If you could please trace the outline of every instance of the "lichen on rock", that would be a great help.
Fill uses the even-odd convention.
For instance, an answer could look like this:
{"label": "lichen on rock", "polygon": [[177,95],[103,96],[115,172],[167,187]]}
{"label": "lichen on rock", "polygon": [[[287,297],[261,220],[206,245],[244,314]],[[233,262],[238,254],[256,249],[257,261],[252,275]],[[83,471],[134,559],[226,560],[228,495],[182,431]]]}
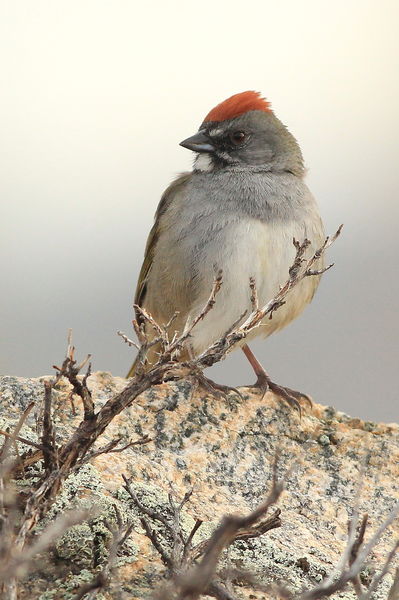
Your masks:
{"label": "lichen on rock", "polygon": [[[216,398],[185,380],[156,386],[136,399],[132,406],[114,418],[96,444],[97,449],[117,438],[127,442],[148,434],[151,443],[133,446],[120,453],[101,454],[71,474],[45,517],[36,527],[36,534],[66,510],[91,506],[96,510],[91,518],[66,532],[21,586],[21,597],[47,600],[72,598],[81,584],[90,580],[106,561],[111,534],[108,525],[115,525],[115,505],[125,523],[134,523],[133,532],[120,551],[110,587],[101,593],[104,599],[149,598],[165,574],[165,566],[143,530],[138,510],[124,488],[122,474],[129,478],[135,493],[142,504],[170,518],[169,492],[179,502],[190,489],[193,493],[181,511],[182,529],[188,534],[197,518],[204,521],[195,537],[196,543],[208,538],[224,514],[249,512],[264,499],[270,488],[275,454],[279,452],[279,476],[293,467],[278,505],[281,509],[282,526],[256,539],[235,542],[224,555],[224,563],[254,572],[263,583],[283,581],[294,593],[314,585],[331,573],[345,546],[348,522],[357,501],[361,513],[368,512],[372,529],[376,529],[399,499],[399,426],[365,422],[320,405],[304,409],[302,418],[270,393],[265,395],[243,388],[241,397],[232,392],[224,398]],[[0,378],[0,428],[12,427],[25,407],[33,400],[36,404],[21,433],[27,439],[37,442],[37,423],[42,417],[43,379]],[[81,420],[82,410],[79,399],[70,402],[70,384],[61,381],[54,401],[54,422],[58,441],[66,440]],[[126,380],[103,373],[96,373],[88,380],[97,407],[126,385]],[[366,584],[393,544],[394,530],[392,526],[385,533],[361,576]],[[387,575],[374,598],[385,598],[392,576]],[[35,464],[18,484],[20,489],[29,484],[29,478],[39,474]],[[152,522],[164,547],[171,543],[162,527]],[[349,589],[332,598],[355,598],[354,593]],[[29,451],[28,446],[18,443],[20,451]],[[245,597],[250,592],[240,588]]]}

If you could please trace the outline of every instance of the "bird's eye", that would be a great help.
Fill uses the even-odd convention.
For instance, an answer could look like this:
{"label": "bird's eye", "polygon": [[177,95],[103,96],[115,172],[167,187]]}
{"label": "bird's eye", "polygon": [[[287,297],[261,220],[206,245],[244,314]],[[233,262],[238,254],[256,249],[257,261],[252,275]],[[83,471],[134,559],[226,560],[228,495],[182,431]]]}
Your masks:
{"label": "bird's eye", "polygon": [[230,141],[235,145],[237,145],[241,144],[245,140],[247,136],[246,136],[245,132],[241,131],[236,131],[232,133],[231,133],[229,137],[230,137]]}

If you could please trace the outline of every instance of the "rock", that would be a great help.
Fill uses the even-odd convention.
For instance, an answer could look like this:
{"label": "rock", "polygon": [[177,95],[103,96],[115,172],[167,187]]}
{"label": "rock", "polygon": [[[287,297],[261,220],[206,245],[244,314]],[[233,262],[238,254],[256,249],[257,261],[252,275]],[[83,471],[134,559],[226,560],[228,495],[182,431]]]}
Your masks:
{"label": "rock", "polygon": [[[247,514],[265,498],[271,486],[272,469],[277,449],[280,454],[278,470],[280,476],[293,467],[280,501],[282,526],[255,539],[234,542],[224,559],[231,566],[249,570],[265,583],[282,582],[294,592],[313,587],[333,571],[345,546],[348,521],[358,501],[360,513],[369,513],[370,533],[378,527],[399,499],[399,425],[369,423],[316,404],[312,409],[305,408],[302,417],[268,392],[264,397],[243,387],[243,399],[233,392],[224,398],[216,398],[196,388],[187,380],[155,386],[138,398],[134,405],[115,418],[95,446],[100,447],[119,437],[126,443],[147,434],[153,441],[143,445],[132,446],[123,452],[99,455],[69,477],[56,501],[36,529],[36,534],[59,514],[70,508],[95,505],[97,513],[90,520],[72,528],[36,563],[34,571],[20,586],[20,598],[47,600],[72,598],[81,584],[90,580],[92,573],[104,563],[111,534],[104,521],[115,522],[115,504],[125,522],[134,522],[133,532],[119,554],[110,587],[97,595],[98,599],[146,599],[160,585],[165,569],[158,554],[144,533],[137,510],[123,486],[122,473],[131,478],[134,491],[143,505],[169,515],[168,492],[179,502],[188,490],[194,490],[182,513],[182,527],[188,533],[198,518],[204,522],[196,534],[196,541],[207,539],[223,515],[230,513]],[[36,423],[42,412],[43,380],[2,377],[0,381],[0,429],[12,428],[24,408],[34,399],[36,403],[19,435],[37,442]],[[71,401],[69,384],[62,379],[55,394],[54,408],[57,442],[65,441],[81,419],[81,402],[76,397]],[[97,408],[126,385],[126,380],[103,373],[96,373],[88,379]],[[360,578],[366,585],[376,567],[380,567],[394,540],[393,525],[381,538]],[[39,476],[39,463],[32,465],[17,483],[19,490],[31,485],[32,477]],[[388,573],[374,598],[385,598],[393,577]],[[248,598],[267,598],[242,586],[235,593]],[[170,543],[159,525],[153,524],[165,549]],[[332,598],[356,598],[349,586],[346,591]],[[18,443],[19,453],[31,450],[26,444]]]}

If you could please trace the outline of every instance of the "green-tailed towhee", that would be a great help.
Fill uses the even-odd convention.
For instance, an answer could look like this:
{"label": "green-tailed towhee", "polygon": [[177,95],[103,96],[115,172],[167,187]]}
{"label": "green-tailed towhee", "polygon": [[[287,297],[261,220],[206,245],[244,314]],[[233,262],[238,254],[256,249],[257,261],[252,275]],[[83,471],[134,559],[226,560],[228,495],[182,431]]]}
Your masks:
{"label": "green-tailed towhee", "polygon": [[[304,182],[305,172],[301,150],[294,137],[273,113],[268,102],[253,90],[232,96],[211,110],[195,135],[180,144],[196,153],[193,170],[178,177],[164,192],[156,213],[155,222],[149,236],[137,287],[135,302],[150,312],[157,322],[165,324],[177,310],[178,315],[171,327],[181,332],[188,321],[196,316],[207,302],[215,275],[221,269],[223,273],[223,283],[213,308],[194,328],[184,359],[190,354],[196,355],[225,333],[246,309],[251,310],[249,280],[252,276],[256,282],[260,306],[271,299],[288,277],[288,271],[295,257],[293,238],[302,241],[307,237],[311,242],[308,255],[321,245],[324,239],[323,227],[315,200]],[[282,328],[299,315],[311,300],[318,285],[319,277],[306,277],[290,294],[286,303],[249,335],[242,347],[257,376],[257,385],[264,389],[270,388],[296,406],[297,399],[304,395],[273,383],[258,362],[245,342],[258,335],[266,337]],[[157,348],[153,347],[147,355],[149,365],[155,362]],[[134,364],[127,376],[133,376],[135,368]]]}

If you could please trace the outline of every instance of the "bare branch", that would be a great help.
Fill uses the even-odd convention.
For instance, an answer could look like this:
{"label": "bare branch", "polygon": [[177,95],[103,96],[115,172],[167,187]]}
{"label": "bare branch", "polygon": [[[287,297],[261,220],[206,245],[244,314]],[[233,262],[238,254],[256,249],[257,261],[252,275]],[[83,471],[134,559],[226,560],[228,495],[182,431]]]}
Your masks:
{"label": "bare branch", "polygon": [[7,458],[9,450],[13,443],[18,437],[18,435],[22,427],[28,416],[35,404],[34,402],[31,402],[26,408],[20,417],[14,429],[13,433],[9,435],[4,432],[5,438],[6,438],[0,451],[0,460],[3,461]]}
{"label": "bare branch", "polygon": [[147,339],[144,328],[141,324],[140,326],[138,322],[136,319],[133,319],[132,322],[133,327],[138,339],[140,344],[143,345],[146,343]]}
{"label": "bare branch", "polygon": [[131,487],[130,483],[126,476],[122,473],[122,477],[125,483],[125,488],[128,493],[132,499],[134,503],[141,513],[149,517],[154,520],[159,521],[165,526],[170,533],[172,533],[172,527],[169,522],[167,518],[160,513],[149,508],[143,505],[138,499],[135,493]]}
{"label": "bare branch", "polygon": [[[196,365],[199,367],[208,367],[222,359],[238,342],[244,338],[252,331],[259,326],[264,318],[268,316],[271,318],[277,309],[283,306],[290,291],[300,283],[305,278],[309,276],[318,275],[320,269],[314,270],[313,266],[323,255],[340,234],[342,228],[342,224],[332,238],[327,237],[321,247],[315,251],[313,255],[307,259],[303,258],[305,253],[310,244],[309,240],[305,240],[301,243],[293,240],[294,245],[296,249],[296,256],[292,265],[289,271],[289,278],[276,295],[263,306],[252,311],[245,321],[216,341],[196,358]],[[252,304],[256,303],[252,289],[253,285],[251,280],[250,284]]]}
{"label": "bare branch", "polygon": [[113,528],[109,526],[110,531],[112,534],[112,540],[107,561],[101,571],[95,575],[91,581],[81,586],[73,600],[80,600],[89,594],[88,600],[94,598],[98,592],[106,588],[109,582],[112,571],[114,569],[119,549],[123,546],[133,529],[133,524],[128,524],[124,525],[119,511],[116,505],[114,505],[114,509],[117,522],[117,527]]}
{"label": "bare branch", "polygon": [[150,540],[154,547],[156,549],[164,564],[170,571],[173,571],[173,563],[171,558],[165,550],[160,542],[156,533],[151,527],[147,520],[141,516],[140,521],[144,529],[147,536]]}
{"label": "bare branch", "polygon": [[11,572],[16,579],[25,576],[30,567],[35,556],[46,550],[55,540],[60,538],[70,527],[80,523],[84,520],[93,515],[93,510],[81,510],[79,511],[71,511],[60,516],[56,521],[52,523],[37,537],[35,542],[30,546],[26,546],[21,550],[14,552],[7,563],[0,566],[0,580],[4,580],[9,578]]}
{"label": "bare branch", "polygon": [[399,600],[399,568],[397,568],[395,573],[394,580],[389,592],[388,599],[386,600]]}
{"label": "bare branch", "polygon": [[[352,545],[348,547],[349,555],[349,565],[352,565],[356,559],[359,551],[363,543],[368,520],[368,514],[364,514],[356,537],[355,538]],[[363,591],[359,575],[357,573],[352,581],[356,594],[361,598]],[[351,533],[351,521],[349,524],[349,536]]]}
{"label": "bare branch", "polygon": [[179,311],[175,311],[171,318],[169,320],[166,324],[163,325],[164,329],[168,330],[173,322],[175,321],[179,314]]}
{"label": "bare branch", "polygon": [[44,407],[43,424],[42,441],[44,465],[46,473],[50,473],[54,469],[58,468],[57,459],[57,450],[55,440],[55,433],[53,425],[51,410],[52,392],[53,383],[50,381],[44,381]]}
{"label": "bare branch", "polygon": [[199,322],[204,319],[213,307],[216,301],[216,297],[222,286],[222,270],[219,270],[214,280],[211,292],[207,302],[203,308],[197,316],[189,322],[186,325],[182,333],[166,350],[167,354],[172,354],[180,349],[191,334],[192,331]]}
{"label": "bare branch", "polygon": [[25,444],[26,445],[31,446],[43,452],[43,446],[33,441],[18,435],[13,434],[15,433],[10,433],[0,429],[0,435],[2,435],[14,441],[19,441]]}
{"label": "bare branch", "polygon": [[140,350],[140,345],[138,344],[134,341],[129,338],[128,337],[126,334],[121,331],[117,330],[117,335],[121,337],[125,343],[127,343],[130,347],[134,347],[139,350]]}
{"label": "bare branch", "polygon": [[240,540],[247,540],[253,538],[257,538],[265,533],[270,530],[281,526],[281,522],[280,518],[281,510],[277,509],[273,515],[255,525],[252,526],[245,530],[240,531],[235,537],[235,541]]}
{"label": "bare branch", "polygon": [[75,466],[81,468],[82,465],[87,463],[94,458],[98,457],[99,455],[111,453],[120,453],[131,447],[138,445],[143,445],[148,443],[153,440],[147,434],[141,438],[137,440],[129,442],[122,447],[115,447],[121,442],[122,438],[118,438],[110,442],[105,446],[91,453],[86,455],[84,459],[80,460]]}
{"label": "bare branch", "polygon": [[259,302],[256,285],[255,279],[252,277],[250,277],[250,286],[251,294],[250,301],[251,299],[252,312],[255,313],[259,310]]}
{"label": "bare branch", "polygon": [[[353,581],[361,571],[370,552],[379,541],[384,531],[388,528],[399,513],[399,502],[376,531],[367,544],[360,548],[356,555],[355,559],[350,566],[346,569],[346,560],[339,572],[338,577],[334,580],[330,577],[318,586],[299,595],[298,600],[318,600],[321,598],[330,596],[336,592],[344,589],[348,582]],[[353,532],[357,526],[351,525],[348,542],[342,557],[348,557],[353,556],[353,549],[360,546],[357,538],[353,536]],[[359,536],[364,535],[361,525]]]}
{"label": "bare branch", "polygon": [[[153,385],[169,379],[180,379],[189,372],[201,370],[220,360],[267,317],[271,317],[274,311],[283,305],[289,292],[306,277],[318,274],[317,262],[340,233],[340,228],[332,238],[327,238],[322,246],[309,259],[304,258],[309,244],[307,240],[301,243],[295,241],[296,256],[287,281],[272,300],[260,308],[254,280],[250,283],[252,312],[247,317],[244,313],[228,330],[224,335],[201,354],[188,362],[177,363],[175,359],[184,347],[194,328],[212,309],[222,283],[222,273],[218,273],[214,282],[209,299],[198,315],[194,317],[180,335],[173,334],[172,341],[166,328],[159,325],[145,309],[135,306],[138,319],[132,322],[140,344],[136,373],[123,390],[112,397],[96,412],[87,381],[91,371],[90,364],[84,377],[80,378],[79,373],[89,361],[89,355],[80,364],[76,361],[71,332],[68,336],[67,354],[54,379],[46,384],[41,451],[45,462],[45,473],[35,484],[25,500],[24,514],[15,537],[15,548],[19,553],[23,549],[27,535],[38,520],[44,509],[52,503],[63,482],[73,469],[78,468],[89,458],[93,445],[115,417],[134,402],[137,397]],[[83,419],[70,438],[56,449],[51,407],[51,390],[62,377],[66,377],[73,387],[73,392],[82,398],[84,413]],[[212,573],[211,558],[219,556],[225,544],[234,539],[235,528],[248,536],[268,529],[263,518],[267,509],[275,500],[281,491],[276,480],[266,505],[261,507],[248,518],[229,517],[207,548],[202,549],[201,567],[206,575]],[[156,345],[159,357],[157,362],[145,372],[144,366],[147,349]],[[19,433],[18,429],[12,438],[6,436],[1,455],[15,442]],[[175,544],[181,544],[186,561],[194,549],[186,550],[179,534],[175,539]],[[171,535],[176,535],[177,506],[174,513],[174,525],[165,520],[164,527],[172,528]],[[121,451],[114,442],[96,452]],[[360,550],[351,568],[356,569],[366,546]],[[155,334],[151,340],[146,334],[144,324],[152,329]],[[34,456],[25,460],[37,460],[40,454]],[[139,511],[143,508],[135,499]]]}
{"label": "bare branch", "polygon": [[[284,480],[280,480],[274,479],[272,488],[266,500],[256,509],[247,516],[241,517],[232,515],[224,517],[220,525],[215,531],[206,545],[201,544],[201,549],[197,546],[193,552],[194,556],[198,556],[198,549],[203,554],[203,558],[194,571],[190,572],[186,582],[182,582],[182,588],[181,597],[189,596],[193,600],[199,597],[210,584],[215,573],[218,562],[221,552],[242,534],[244,539],[251,537],[257,537],[255,534],[256,528],[252,528],[266,513],[272,504],[277,501],[284,487]],[[273,521],[275,528],[281,524],[278,518],[280,513],[277,511],[269,521],[268,526]],[[264,529],[258,525],[258,536],[273,527],[270,526]]]}
{"label": "bare branch", "polygon": [[144,308],[136,304],[134,304],[134,309],[135,309],[137,313],[139,313],[142,319],[150,324],[156,333],[160,338],[161,339],[163,339],[165,335],[165,332],[163,328],[159,325],[148,311]]}
{"label": "bare branch", "polygon": [[[381,570],[378,574],[375,575],[368,588],[366,593],[365,593],[360,596],[361,600],[371,600],[372,597],[378,586],[389,570],[392,565],[393,560],[397,553],[399,546],[399,539],[394,545],[392,549],[389,553]],[[395,580],[393,584],[395,586]]]}
{"label": "bare branch", "polygon": [[[138,502],[124,475],[125,485],[140,512],[150,518],[163,524],[169,537],[170,552],[167,551],[145,517],[140,517],[147,536],[151,541],[170,573],[171,582],[160,591],[159,597],[163,599],[169,598],[172,592],[175,598],[181,600],[188,598],[195,600],[202,594],[210,595],[220,600],[236,600],[234,595],[229,590],[228,581],[222,581],[216,571],[221,553],[236,540],[246,540],[252,538],[259,537],[269,530],[282,525],[279,518],[280,510],[276,511],[270,518],[264,519],[266,513],[271,505],[277,501],[284,487],[284,480],[277,479],[278,454],[273,467],[272,488],[266,500],[256,509],[247,516],[229,515],[224,517],[219,526],[208,540],[203,541],[192,548],[192,541],[203,521],[197,520],[186,540],[181,525],[181,509],[191,496],[192,491],[187,492],[181,503],[176,503],[170,493],[169,501],[172,511],[172,519],[171,523],[163,514],[144,507]],[[202,557],[198,565],[197,559]]]}
{"label": "bare branch", "polygon": [[306,273],[306,276],[315,276],[324,274],[327,271],[333,267],[335,263],[330,263],[330,264],[320,269],[312,270],[313,269],[308,269]]}
{"label": "bare branch", "polygon": [[182,560],[186,563],[186,558],[191,548],[193,539],[196,533],[201,526],[203,522],[202,520],[198,519],[197,519],[189,535],[185,544],[184,544]]}

